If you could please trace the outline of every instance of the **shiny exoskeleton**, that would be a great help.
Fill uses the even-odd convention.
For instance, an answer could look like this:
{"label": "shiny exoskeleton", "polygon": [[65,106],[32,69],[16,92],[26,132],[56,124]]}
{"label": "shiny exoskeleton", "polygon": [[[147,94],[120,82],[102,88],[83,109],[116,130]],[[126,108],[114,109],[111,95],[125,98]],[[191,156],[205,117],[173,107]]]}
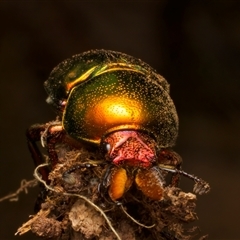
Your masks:
{"label": "shiny exoskeleton", "polygon": [[[181,169],[181,159],[179,155],[171,150],[176,140],[178,133],[178,118],[174,104],[169,94],[169,85],[166,80],[147,64],[140,60],[119,52],[104,50],[92,50],[72,57],[59,64],[51,73],[44,85],[48,95],[47,102],[57,110],[58,120],[54,121],[49,124],[40,124],[30,127],[27,134],[30,150],[37,166],[41,162],[40,153],[35,142],[40,140],[47,149],[53,168],[59,162],[55,149],[55,144],[62,141],[63,136],[80,142],[99,147],[103,153],[106,163],[110,166],[104,177],[102,186],[108,189],[110,198],[115,201],[123,197],[125,192],[134,184],[148,197],[155,200],[161,200],[165,181],[163,172],[169,172],[173,173],[171,184],[177,185],[180,174],[187,176],[197,182],[194,191],[201,194],[209,191],[209,185],[200,179],[184,172]],[[48,172],[42,171],[43,178],[47,180]]]}

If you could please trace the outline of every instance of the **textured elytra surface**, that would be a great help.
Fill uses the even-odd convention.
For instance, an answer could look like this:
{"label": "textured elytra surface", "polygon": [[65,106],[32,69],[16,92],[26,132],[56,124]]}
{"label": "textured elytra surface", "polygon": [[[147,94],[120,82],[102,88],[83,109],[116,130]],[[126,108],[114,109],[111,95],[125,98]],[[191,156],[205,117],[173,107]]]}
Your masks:
{"label": "textured elytra surface", "polygon": [[63,115],[63,126],[68,133],[75,138],[99,144],[101,137],[112,130],[129,129],[139,129],[145,131],[154,136],[161,147],[169,147],[173,146],[176,140],[178,132],[178,118],[174,104],[169,94],[169,85],[166,80],[147,64],[140,60],[122,53],[106,50],[92,50],[72,57],[59,64],[52,72],[49,78],[45,83],[45,87],[50,99],[49,103],[59,107],[60,102],[66,102],[66,106]]}
{"label": "textured elytra surface", "polygon": [[147,64],[139,59],[133,57],[126,54],[114,51],[106,50],[92,50],[79,54],[75,55],[71,58],[67,59],[54,68],[45,84],[45,88],[49,95],[53,97],[53,99],[58,99],[67,98],[69,91],[65,88],[67,83],[72,81],[93,67],[98,65],[103,66],[112,63],[122,63],[132,65],[139,69],[143,69],[148,75],[147,81],[157,84],[161,85],[165,90],[165,91],[169,92],[169,85],[165,79],[160,75],[151,67]]}
{"label": "textured elytra surface", "polygon": [[177,136],[178,126],[178,121],[175,108],[173,103],[167,92],[155,85],[151,85],[146,82],[144,76],[135,72],[131,73],[126,71],[119,71],[115,72],[107,73],[98,76],[86,83],[75,87],[70,94],[64,114],[63,119],[63,126],[70,135],[76,138],[84,138],[100,142],[101,137],[110,129],[118,130],[123,129],[137,129],[144,130],[152,134],[157,140],[160,145],[164,147],[173,145]]}

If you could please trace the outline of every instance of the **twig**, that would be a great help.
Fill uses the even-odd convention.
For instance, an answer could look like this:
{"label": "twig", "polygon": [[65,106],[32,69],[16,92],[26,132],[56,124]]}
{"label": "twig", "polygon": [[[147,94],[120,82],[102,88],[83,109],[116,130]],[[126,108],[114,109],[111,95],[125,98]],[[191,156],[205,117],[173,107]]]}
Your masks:
{"label": "twig", "polygon": [[124,213],[134,222],[138,225],[142,227],[150,229],[151,228],[155,227],[156,224],[155,224],[148,226],[143,224],[139,222],[135,219],[129,214],[127,212],[123,207],[121,204],[121,208]]}
{"label": "twig", "polygon": [[1,202],[5,200],[14,201],[18,201],[19,195],[20,193],[24,191],[27,195],[28,193],[28,188],[37,186],[38,182],[36,179],[33,179],[28,181],[25,179],[24,178],[21,182],[20,187],[16,192],[5,196],[1,198],[0,197],[0,202]]}

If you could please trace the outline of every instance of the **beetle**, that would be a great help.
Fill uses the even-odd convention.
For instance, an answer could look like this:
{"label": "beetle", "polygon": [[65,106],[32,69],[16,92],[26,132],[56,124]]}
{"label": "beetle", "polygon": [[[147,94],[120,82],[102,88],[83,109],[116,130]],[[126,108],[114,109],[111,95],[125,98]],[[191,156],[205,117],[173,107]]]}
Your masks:
{"label": "beetle", "polygon": [[[107,189],[110,197],[115,202],[122,198],[134,182],[143,194],[153,200],[161,200],[163,196],[163,191],[165,184],[165,172],[172,172],[171,185],[177,186],[180,174],[192,179],[197,183],[194,188],[195,192],[200,194],[208,192],[210,188],[206,182],[181,170],[182,159],[172,148],[176,141],[178,133],[178,116],[173,102],[169,94],[169,83],[151,67],[139,59],[133,57],[123,53],[107,50],[92,50],[74,56],[64,61],[54,68],[44,85],[48,96],[47,103],[54,107],[58,115],[58,119],[49,123],[33,125],[27,130],[28,145],[36,165],[39,165],[42,161],[36,142],[41,141],[42,145],[46,147],[51,161],[52,169],[58,162],[58,157],[54,146],[66,137],[81,143],[95,146],[100,149],[103,154],[105,161],[109,166],[102,181],[101,186]],[[46,169],[41,172],[46,182],[49,176]],[[69,171],[74,171],[75,167]]]}

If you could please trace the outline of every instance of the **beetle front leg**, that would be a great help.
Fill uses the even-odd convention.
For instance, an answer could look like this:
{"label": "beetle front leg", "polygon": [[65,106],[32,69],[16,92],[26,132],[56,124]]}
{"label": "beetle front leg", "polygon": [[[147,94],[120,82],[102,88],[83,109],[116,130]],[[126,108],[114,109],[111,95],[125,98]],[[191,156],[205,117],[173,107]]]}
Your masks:
{"label": "beetle front leg", "polygon": [[193,175],[187,173],[182,170],[181,169],[182,159],[179,154],[170,149],[162,149],[159,156],[158,163],[158,167],[163,170],[173,173],[173,175],[171,181],[171,185],[173,186],[177,186],[179,182],[180,178],[180,174],[191,179],[195,182],[194,189],[193,187],[193,192],[194,192],[200,195],[206,193],[210,192],[210,186],[208,183],[201,179]]}
{"label": "beetle front leg", "polygon": [[[164,166],[165,166],[168,168],[172,168],[176,169],[181,170],[182,160],[181,156],[172,150],[170,149],[161,149],[160,153],[158,157],[158,164]],[[173,186],[177,187],[179,183],[181,174],[177,171],[176,172],[172,172],[171,181],[170,185]]]}
{"label": "beetle front leg", "polygon": [[55,122],[50,123],[44,131],[41,136],[41,142],[44,147],[46,145],[47,150],[49,159],[50,159],[51,165],[52,168],[56,167],[55,166],[58,162],[58,154],[57,154],[55,146],[57,143],[62,141],[65,134],[64,135],[64,131],[61,122],[57,121],[53,121]]}
{"label": "beetle front leg", "polygon": [[[57,152],[56,151],[55,147],[56,143],[61,141],[63,137],[63,131],[62,126],[60,121],[54,121],[49,123],[43,124],[36,124],[31,126],[26,132],[28,147],[34,161],[35,166],[37,166],[43,163],[44,159],[36,143],[40,140],[43,147],[46,147],[48,154],[52,167],[53,167],[57,164],[58,160]],[[41,168],[40,171],[40,175],[41,173],[43,179],[46,181],[48,180],[49,169],[45,168]]]}
{"label": "beetle front leg", "polygon": [[194,192],[200,195],[208,193],[210,190],[210,185],[205,181],[199,178],[198,177],[188,173],[182,170],[175,169],[170,166],[171,167],[164,165],[159,165],[159,168],[166,171],[174,173],[177,173],[186,177],[187,177],[195,182],[194,189],[193,187],[193,192]]}
{"label": "beetle front leg", "polygon": [[[26,132],[27,142],[28,147],[35,165],[36,167],[44,162],[44,159],[37,145],[37,142],[40,141],[41,137],[41,133],[46,129],[46,124],[34,124],[36,125],[32,125]],[[47,181],[49,172],[49,169],[45,168],[41,168],[39,171],[45,181]]]}
{"label": "beetle front leg", "polygon": [[98,165],[86,162],[85,163],[81,163],[74,165],[63,173],[62,176],[62,177],[64,180],[64,181],[68,183],[70,178],[70,181],[71,179],[71,177],[70,177],[71,173],[72,173],[79,169],[88,168],[95,167]]}

